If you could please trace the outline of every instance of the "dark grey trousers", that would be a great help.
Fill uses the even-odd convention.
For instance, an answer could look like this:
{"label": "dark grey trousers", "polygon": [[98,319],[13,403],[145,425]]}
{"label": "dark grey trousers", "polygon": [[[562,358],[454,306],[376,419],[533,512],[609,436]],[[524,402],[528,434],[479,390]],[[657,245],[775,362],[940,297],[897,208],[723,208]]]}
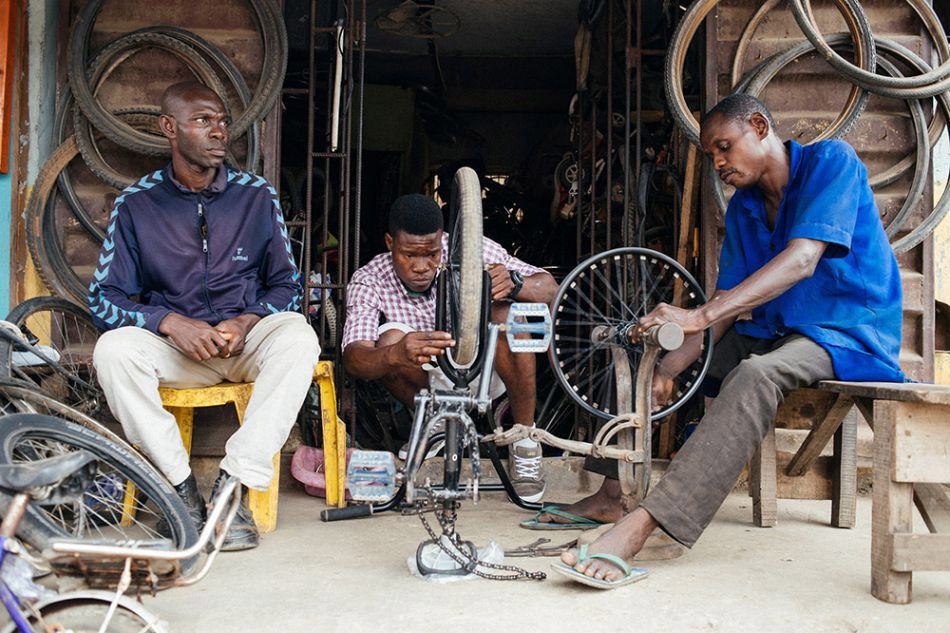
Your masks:
{"label": "dark grey trousers", "polygon": [[[670,536],[689,548],[695,543],[732,489],[738,477],[771,426],[778,408],[788,393],[821,380],[835,378],[830,355],[816,343],[799,334],[772,341],[740,335],[734,328],[727,332],[716,346],[704,386],[715,394],[716,383],[720,383],[718,394],[695,431],[673,459],[666,474],[648,494],[641,504]],[[604,473],[603,463],[589,463],[589,470]],[[616,478],[616,464],[610,461],[612,468],[609,472]]]}

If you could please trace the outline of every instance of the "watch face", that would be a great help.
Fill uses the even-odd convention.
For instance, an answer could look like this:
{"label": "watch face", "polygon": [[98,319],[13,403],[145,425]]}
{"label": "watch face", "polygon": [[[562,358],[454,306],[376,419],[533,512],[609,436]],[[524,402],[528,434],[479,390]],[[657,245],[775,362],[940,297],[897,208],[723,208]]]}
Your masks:
{"label": "watch face", "polygon": [[519,285],[524,283],[524,278],[522,274],[517,271],[510,271],[510,276],[512,281],[515,285]]}

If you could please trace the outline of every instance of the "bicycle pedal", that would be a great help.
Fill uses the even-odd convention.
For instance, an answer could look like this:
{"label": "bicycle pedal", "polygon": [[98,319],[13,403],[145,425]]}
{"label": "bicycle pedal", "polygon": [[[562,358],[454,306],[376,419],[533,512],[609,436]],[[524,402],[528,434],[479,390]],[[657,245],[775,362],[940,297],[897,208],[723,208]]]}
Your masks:
{"label": "bicycle pedal", "polygon": [[[543,303],[535,303],[517,302],[511,304],[505,324],[505,332],[509,348],[512,352],[525,353],[539,353],[546,352],[550,343],[552,332],[552,320],[548,306]],[[530,336],[523,338],[516,338],[516,336],[526,334]]]}
{"label": "bicycle pedal", "polygon": [[349,459],[346,485],[353,499],[358,501],[381,502],[387,501],[394,496],[396,488],[395,478],[396,474],[396,467],[394,455],[387,451],[372,451],[354,450]]}

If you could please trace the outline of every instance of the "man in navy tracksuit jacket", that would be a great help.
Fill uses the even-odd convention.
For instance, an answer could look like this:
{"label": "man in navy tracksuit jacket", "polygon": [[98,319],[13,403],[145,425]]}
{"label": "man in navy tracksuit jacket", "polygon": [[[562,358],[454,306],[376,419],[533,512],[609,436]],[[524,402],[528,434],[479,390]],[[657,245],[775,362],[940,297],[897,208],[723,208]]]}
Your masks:
{"label": "man in navy tracksuit jacket", "polygon": [[[173,416],[162,407],[158,387],[191,388],[230,382],[256,382],[240,429],[229,439],[213,497],[227,474],[237,477],[244,486],[266,491],[273,474],[272,457],[284,444],[308,389],[320,349],[315,334],[299,311],[302,288],[275,190],[263,178],[226,167],[229,117],[220,98],[205,86],[192,82],[172,86],[163,94],[160,125],[172,148],[172,163],[129,186],[117,197],[89,293],[89,307],[98,326],[106,331],[95,346],[94,362],[109,405],[131,441],[142,447],[174,486],[200,529],[206,512]],[[245,500],[225,540],[225,549],[244,549],[258,545],[258,535]],[[168,526],[155,527],[162,534]]]}

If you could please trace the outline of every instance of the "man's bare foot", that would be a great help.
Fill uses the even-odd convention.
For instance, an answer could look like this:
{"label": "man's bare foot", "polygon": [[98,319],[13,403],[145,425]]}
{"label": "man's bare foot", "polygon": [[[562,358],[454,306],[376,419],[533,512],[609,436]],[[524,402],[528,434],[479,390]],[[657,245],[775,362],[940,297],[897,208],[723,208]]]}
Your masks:
{"label": "man's bare foot", "polygon": [[[605,479],[604,483],[596,493],[572,504],[564,506],[559,506],[559,509],[571,514],[603,523],[613,523],[620,520],[623,516],[623,509],[621,503],[621,492],[619,483],[615,480]],[[571,522],[568,518],[548,513],[541,513],[536,520],[540,523],[560,523]]]}
{"label": "man's bare foot", "polygon": [[[589,553],[600,553],[611,554],[629,562],[642,548],[646,540],[658,525],[656,521],[646,510],[638,507],[631,513],[617,522],[615,526],[591,544],[588,549]],[[591,559],[579,561],[578,551],[573,549],[561,555],[561,561],[587,576],[611,582],[621,579],[624,573],[614,564],[602,559]]]}

